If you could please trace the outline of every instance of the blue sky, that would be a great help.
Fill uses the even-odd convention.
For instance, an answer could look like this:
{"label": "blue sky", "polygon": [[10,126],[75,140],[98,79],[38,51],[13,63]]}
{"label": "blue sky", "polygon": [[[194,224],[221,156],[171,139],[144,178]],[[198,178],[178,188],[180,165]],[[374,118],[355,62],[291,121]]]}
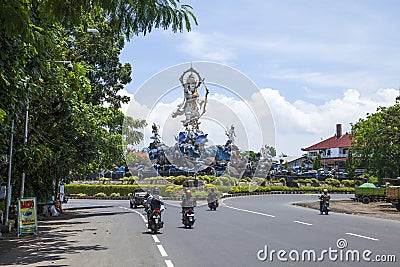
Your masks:
{"label": "blue sky", "polygon": [[121,55],[121,61],[131,63],[133,67],[132,82],[126,87],[127,93],[134,94],[146,80],[166,68],[183,63],[201,61],[209,61],[228,65],[243,73],[257,85],[270,107],[275,123],[276,147],[279,153],[294,155],[302,154],[301,148],[306,147],[335,134],[335,124],[342,123],[345,131],[350,131],[350,124],[365,116],[367,112],[375,112],[377,107],[393,105],[400,86],[400,54],[398,49],[400,41],[400,19],[398,15],[400,2],[395,0],[339,0],[333,1],[315,0],[231,1],[223,0],[217,1],[203,0],[201,1],[181,1],[192,5],[199,23],[191,32],[173,33],[169,31],[155,30],[145,36],[134,37],[125,47]]}

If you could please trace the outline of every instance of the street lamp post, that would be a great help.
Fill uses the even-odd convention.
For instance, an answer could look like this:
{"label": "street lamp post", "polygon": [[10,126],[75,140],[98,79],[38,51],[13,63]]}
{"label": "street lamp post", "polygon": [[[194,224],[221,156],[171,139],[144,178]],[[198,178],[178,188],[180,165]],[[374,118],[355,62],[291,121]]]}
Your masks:
{"label": "street lamp post", "polygon": [[8,219],[10,210],[11,202],[11,184],[12,164],[13,147],[14,123],[14,118],[11,123],[11,138],[10,143],[9,162],[8,178],[7,189],[7,195],[6,208],[5,225],[8,226]]}
{"label": "street lamp post", "polygon": [[[24,142],[24,146],[26,146],[28,135],[28,125],[29,107],[29,99],[27,99],[26,109],[25,126]],[[20,198],[23,198],[24,196],[24,192],[25,176],[25,172],[24,170],[22,174],[21,187],[20,194]]]}

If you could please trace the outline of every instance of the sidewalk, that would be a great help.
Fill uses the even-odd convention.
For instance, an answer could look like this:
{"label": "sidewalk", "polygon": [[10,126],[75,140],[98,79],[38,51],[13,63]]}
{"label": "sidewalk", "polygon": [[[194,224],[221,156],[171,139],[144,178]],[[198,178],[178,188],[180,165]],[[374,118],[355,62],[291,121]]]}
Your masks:
{"label": "sidewalk", "polygon": [[[82,231],[82,226],[79,226],[80,222],[78,221],[80,212],[72,210],[65,210],[64,213],[57,217],[44,217],[38,216],[38,232],[36,235],[30,234],[21,235],[18,239],[15,227],[11,233],[3,233],[3,238],[0,242],[0,266],[18,266],[22,265],[27,266],[48,266],[54,264],[55,260],[59,260],[64,252],[71,249],[67,239],[71,232]],[[69,230],[65,229],[65,225],[73,226]]]}

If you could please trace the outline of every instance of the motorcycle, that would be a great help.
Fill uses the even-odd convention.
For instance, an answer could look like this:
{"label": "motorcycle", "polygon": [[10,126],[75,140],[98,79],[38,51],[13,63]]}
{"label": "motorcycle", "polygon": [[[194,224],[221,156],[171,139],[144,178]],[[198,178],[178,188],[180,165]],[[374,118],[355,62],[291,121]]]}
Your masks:
{"label": "motorcycle", "polygon": [[163,228],[163,224],[164,224],[161,218],[161,213],[163,209],[161,203],[157,199],[153,199],[150,207],[151,209],[150,216],[149,214],[148,221],[148,229],[150,229],[153,234],[157,234],[159,229]]}
{"label": "motorcycle", "polygon": [[218,205],[218,201],[216,198],[216,200],[208,202],[208,206],[210,209],[211,210],[216,210],[216,208],[217,208],[219,204]]}
{"label": "motorcycle", "polygon": [[321,201],[322,203],[320,210],[320,214],[324,214],[324,212],[327,216],[328,215],[329,209],[329,201],[323,200],[325,201]]}
{"label": "motorcycle", "polygon": [[182,223],[184,224],[185,228],[192,228],[193,225],[196,219],[195,218],[194,211],[194,207],[186,207],[188,208],[184,208],[183,212],[183,216]]}

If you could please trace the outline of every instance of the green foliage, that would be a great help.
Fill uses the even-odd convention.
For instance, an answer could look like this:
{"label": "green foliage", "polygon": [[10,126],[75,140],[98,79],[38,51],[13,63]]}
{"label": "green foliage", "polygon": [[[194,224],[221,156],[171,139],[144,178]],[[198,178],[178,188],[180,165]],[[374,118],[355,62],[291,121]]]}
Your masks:
{"label": "green foliage", "polygon": [[93,196],[96,197],[107,197],[107,194],[103,193],[104,192],[101,192],[97,193]]}
{"label": "green foliage", "polygon": [[395,105],[388,107],[379,107],[376,113],[370,114],[365,119],[361,119],[356,123],[352,125],[352,143],[354,155],[360,159],[360,164],[367,168],[368,172],[378,177],[395,177],[399,176],[400,170],[400,132],[399,128],[400,122],[400,97],[397,97]]}
{"label": "green foliage", "polygon": [[218,193],[218,187],[216,185],[212,184],[206,184],[205,186],[207,191],[210,191],[212,187],[213,188],[214,188],[216,193],[217,191]]}
{"label": "green foliage", "polygon": [[345,165],[345,169],[348,174],[348,177],[355,177],[355,171],[357,168],[359,164],[359,161],[353,156],[353,152],[352,149],[349,149],[346,158]]}
{"label": "green foliage", "polygon": [[85,194],[89,196],[93,196],[97,194],[98,193],[105,193],[106,195],[110,195],[115,192],[119,193],[122,196],[128,196],[129,193],[132,193],[133,189],[141,187],[138,185],[98,185],[78,184],[69,184],[65,185],[65,192],[67,195],[72,194]]}
{"label": "green foliage", "polygon": [[350,186],[354,186],[355,182],[356,181],[352,180],[344,179],[346,180],[342,180],[341,183],[346,186],[349,187]]}
{"label": "green foliage", "polygon": [[[320,192],[325,188],[323,187],[313,187],[313,186],[297,188],[292,188],[285,186],[260,186],[255,190],[253,191],[257,192],[261,192],[280,191],[299,191],[311,193],[316,193]],[[232,187],[228,193],[232,194],[239,193],[246,193],[250,192],[249,187],[247,186],[234,186],[236,187]],[[331,192],[354,192],[354,188],[344,187],[332,187],[328,189]]]}
{"label": "green foliage", "polygon": [[379,178],[375,176],[372,176],[372,175],[368,178],[368,182],[370,183],[377,184],[377,183],[382,184],[379,180]]}
{"label": "green foliage", "polygon": [[325,184],[326,183],[333,186],[338,186],[340,185],[340,181],[336,179],[332,178],[328,178],[325,180]]}
{"label": "green foliage", "polygon": [[[118,94],[131,80],[132,67],[128,64],[120,64],[119,59],[120,53],[124,46],[125,39],[121,34],[128,38],[133,35],[149,33],[154,28],[170,29],[174,31],[190,30],[192,22],[197,23],[191,7],[174,0],[162,1],[126,1],[80,0],[74,1],[50,0],[48,1],[2,1],[0,15],[0,154],[7,154],[11,129],[11,120],[15,120],[13,172],[14,177],[20,177],[23,170],[27,176],[25,187],[26,195],[36,195],[39,201],[47,201],[53,194],[53,179],[59,180],[82,179],[104,167],[110,169],[115,165],[125,165],[122,142],[124,138],[122,128],[124,115],[119,109],[123,103],[128,103],[129,97]],[[29,137],[26,145],[23,140],[24,132],[25,110],[29,103]],[[86,34],[87,28],[97,28],[101,34],[95,36]],[[68,71],[60,61],[72,61],[74,71]],[[13,179],[13,187],[19,190],[21,179]],[[0,171],[0,176],[7,176],[3,167]],[[14,190],[14,200],[20,191]],[[74,36],[73,44],[69,41]],[[138,135],[132,139],[137,141]]]}
{"label": "green foliage", "polygon": [[5,111],[0,108],[0,124],[2,124],[6,115]]}
{"label": "green foliage", "polygon": [[[284,184],[285,186],[286,184],[286,179],[282,177],[282,178],[279,179],[279,182]],[[265,184],[265,181],[264,182]]]}
{"label": "green foliage", "polygon": [[245,178],[240,179],[240,182],[251,182],[252,180],[252,179],[248,177],[243,177]]}
{"label": "green foliage", "polygon": [[253,151],[247,151],[249,157],[249,161],[254,162],[258,161],[257,160],[257,153]]}
{"label": "green foliage", "polygon": [[194,191],[192,194],[193,197],[196,198],[200,199],[201,198],[206,198],[208,194],[208,192],[200,191]]}
{"label": "green foliage", "polygon": [[[124,144],[125,146],[129,144],[132,145],[137,145],[143,138],[143,134],[140,130],[139,132],[138,129],[143,129],[146,125],[147,127],[147,122],[143,119],[133,119],[132,117],[126,116],[124,122],[122,130]],[[131,153],[134,154],[136,153]]]}
{"label": "green foliage", "polygon": [[232,194],[239,193],[245,193],[250,191],[249,188],[249,186],[233,186],[229,191],[228,193]]}
{"label": "green foliage", "polygon": [[284,168],[286,170],[288,170],[288,163],[289,162],[285,161]]}
{"label": "green foliage", "polygon": [[120,197],[120,193],[112,193],[111,192],[110,197]]}
{"label": "green foliage", "polygon": [[321,168],[322,167],[321,160],[321,155],[318,153],[314,159],[313,164],[313,170],[317,170]]}
{"label": "green foliage", "polygon": [[320,184],[319,180],[315,178],[311,178],[310,181],[312,186],[316,187],[320,186]]}
{"label": "green foliage", "polygon": [[270,146],[266,146],[267,152],[270,156],[275,157],[276,155],[276,151],[275,147]]}

